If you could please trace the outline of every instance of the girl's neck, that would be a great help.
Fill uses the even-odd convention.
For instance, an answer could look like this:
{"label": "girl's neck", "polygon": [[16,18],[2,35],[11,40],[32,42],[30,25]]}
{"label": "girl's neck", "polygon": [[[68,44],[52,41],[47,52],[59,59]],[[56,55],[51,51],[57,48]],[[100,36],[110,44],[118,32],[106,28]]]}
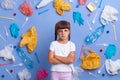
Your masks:
{"label": "girl's neck", "polygon": [[61,39],[57,40],[59,43],[65,44],[70,40],[62,40]]}

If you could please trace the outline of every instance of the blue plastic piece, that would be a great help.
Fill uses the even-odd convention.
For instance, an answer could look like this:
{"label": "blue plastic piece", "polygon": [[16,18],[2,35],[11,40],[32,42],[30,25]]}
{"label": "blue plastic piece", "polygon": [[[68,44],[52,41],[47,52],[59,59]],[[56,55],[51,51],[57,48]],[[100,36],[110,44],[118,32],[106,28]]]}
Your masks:
{"label": "blue plastic piece", "polygon": [[37,53],[35,53],[35,57],[36,57],[38,63],[40,63],[40,61],[39,57]]}
{"label": "blue plastic piece", "polygon": [[73,12],[73,16],[74,24],[77,20],[77,22],[79,25],[79,26],[84,24],[84,21],[82,17],[81,13],[77,12]]}
{"label": "blue plastic piece", "polygon": [[103,0],[100,0],[100,2],[98,6],[98,8],[100,8]]}
{"label": "blue plastic piece", "polygon": [[18,38],[17,37],[19,36],[19,32],[20,28],[19,27],[16,23],[12,23],[10,26],[10,30],[12,37]]}
{"label": "blue plastic piece", "polygon": [[38,15],[42,14],[48,11],[50,9],[46,9],[46,10],[39,12]]}
{"label": "blue plastic piece", "polygon": [[104,54],[106,57],[106,59],[111,59],[113,55],[114,57],[116,53],[116,46],[112,44],[109,44]]}
{"label": "blue plastic piece", "polygon": [[85,43],[88,44],[92,44],[93,43],[102,35],[104,31],[104,27],[106,26],[102,25],[101,27],[97,28],[94,32],[89,34],[85,39]]}
{"label": "blue plastic piece", "polygon": [[25,65],[26,65],[28,69],[32,69],[34,65],[34,64],[31,58],[27,56],[23,50],[19,48],[16,49],[16,50],[19,56],[23,61]]}

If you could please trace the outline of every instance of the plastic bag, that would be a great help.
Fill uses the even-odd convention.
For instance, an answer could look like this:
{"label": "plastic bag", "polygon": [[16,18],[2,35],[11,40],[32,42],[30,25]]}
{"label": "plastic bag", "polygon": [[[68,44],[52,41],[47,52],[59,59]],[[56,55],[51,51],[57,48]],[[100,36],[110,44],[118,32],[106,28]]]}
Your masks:
{"label": "plastic bag", "polygon": [[[89,49],[85,49],[84,52],[85,50],[84,54],[84,58],[81,58],[82,63],[81,66],[83,69],[89,69],[87,70],[96,69],[100,67],[100,63],[101,59],[99,55],[95,52],[93,50]],[[91,53],[89,54],[87,54],[86,51],[87,50]]]}

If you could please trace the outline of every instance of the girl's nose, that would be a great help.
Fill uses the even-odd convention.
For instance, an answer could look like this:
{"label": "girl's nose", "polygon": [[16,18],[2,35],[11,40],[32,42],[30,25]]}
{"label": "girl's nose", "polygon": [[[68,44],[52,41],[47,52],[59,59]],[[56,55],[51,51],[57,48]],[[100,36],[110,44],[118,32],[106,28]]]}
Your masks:
{"label": "girl's nose", "polygon": [[63,34],[66,32],[62,31],[62,35]]}

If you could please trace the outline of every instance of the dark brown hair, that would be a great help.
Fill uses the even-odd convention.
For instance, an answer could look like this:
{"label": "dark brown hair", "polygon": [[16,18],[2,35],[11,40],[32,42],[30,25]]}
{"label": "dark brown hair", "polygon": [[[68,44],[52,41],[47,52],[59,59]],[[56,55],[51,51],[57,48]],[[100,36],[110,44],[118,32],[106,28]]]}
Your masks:
{"label": "dark brown hair", "polygon": [[[58,22],[55,24],[55,40],[57,40],[57,31],[60,29],[66,29],[66,28],[70,30],[70,23],[64,20],[62,20]],[[70,39],[70,34],[69,36],[69,41]]]}

